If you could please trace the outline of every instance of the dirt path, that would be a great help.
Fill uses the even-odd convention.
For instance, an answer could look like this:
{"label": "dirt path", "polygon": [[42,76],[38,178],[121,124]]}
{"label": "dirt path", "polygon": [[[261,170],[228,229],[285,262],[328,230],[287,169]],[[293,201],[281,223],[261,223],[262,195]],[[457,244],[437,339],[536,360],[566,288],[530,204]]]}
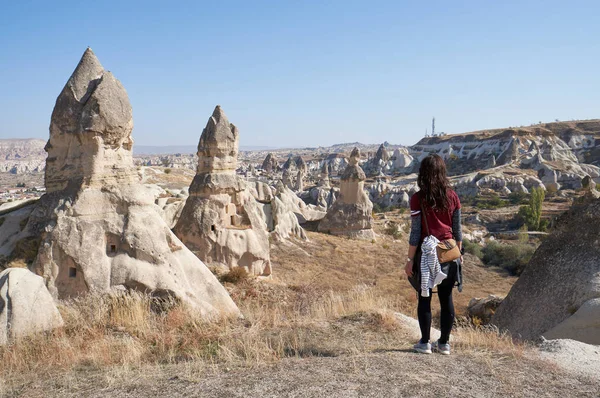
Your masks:
{"label": "dirt path", "polygon": [[156,375],[147,370],[132,373],[116,385],[107,381],[106,375],[88,372],[75,375],[67,381],[50,380],[45,382],[33,382],[14,396],[31,397],[195,397],[345,397],[433,397],[446,396],[479,397],[514,396],[525,397],[551,397],[562,396],[597,397],[600,390],[600,380],[570,377],[554,367],[543,362],[499,356],[484,352],[452,355],[448,357],[437,355],[418,355],[404,349],[365,354],[325,358],[295,358],[284,360],[274,365],[251,368],[242,368],[230,371],[208,371],[196,377],[185,376],[184,364],[158,370]]}

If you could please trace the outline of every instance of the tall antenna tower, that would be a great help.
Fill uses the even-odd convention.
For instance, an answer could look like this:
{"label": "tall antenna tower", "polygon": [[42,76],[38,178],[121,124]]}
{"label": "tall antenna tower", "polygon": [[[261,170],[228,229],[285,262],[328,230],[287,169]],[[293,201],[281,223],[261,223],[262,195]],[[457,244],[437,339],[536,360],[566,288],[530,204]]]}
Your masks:
{"label": "tall antenna tower", "polygon": [[435,136],[435,117],[433,117],[432,122],[432,136]]}

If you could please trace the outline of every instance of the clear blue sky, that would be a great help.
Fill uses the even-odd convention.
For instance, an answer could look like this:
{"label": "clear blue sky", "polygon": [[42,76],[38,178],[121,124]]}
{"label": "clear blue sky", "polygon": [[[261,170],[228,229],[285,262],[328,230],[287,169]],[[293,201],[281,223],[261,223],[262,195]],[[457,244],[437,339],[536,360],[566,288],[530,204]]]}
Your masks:
{"label": "clear blue sky", "polygon": [[356,141],[371,143],[388,142],[408,145],[417,142],[435,115],[438,131],[453,133],[543,121],[600,118],[600,2],[596,1],[309,1],[23,1],[3,1],[0,10],[0,138],[25,137],[47,138],[50,116],[55,100],[86,47],[90,45],[106,69],[111,70],[127,89],[134,110],[134,140],[141,145],[195,145],[215,105],[220,103],[231,121],[240,128],[242,146],[313,146]]}

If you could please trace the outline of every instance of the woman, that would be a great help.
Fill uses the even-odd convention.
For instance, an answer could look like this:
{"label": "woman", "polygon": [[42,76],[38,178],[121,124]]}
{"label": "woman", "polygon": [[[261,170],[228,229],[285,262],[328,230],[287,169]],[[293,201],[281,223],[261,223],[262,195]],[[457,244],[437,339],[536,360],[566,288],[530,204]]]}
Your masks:
{"label": "woman", "polygon": [[[422,160],[417,181],[420,190],[410,198],[411,219],[412,223],[409,241],[409,249],[405,272],[410,277],[413,272],[413,262],[419,261],[420,247],[418,253],[418,248],[428,234],[433,235],[439,240],[455,239],[462,253],[461,210],[460,200],[457,195],[451,188],[446,173],[446,167],[444,161],[440,156],[432,154]],[[421,333],[421,340],[413,347],[416,352],[431,354],[432,349],[446,355],[450,355],[450,346],[449,341],[455,315],[452,297],[452,289],[457,282],[461,291],[461,275],[460,268],[462,261],[462,255],[459,260],[441,264],[441,269],[447,276],[437,287],[441,310],[440,320],[441,326],[441,338],[436,342],[430,345],[431,311],[431,288],[427,297],[420,293],[418,303],[418,317]]]}

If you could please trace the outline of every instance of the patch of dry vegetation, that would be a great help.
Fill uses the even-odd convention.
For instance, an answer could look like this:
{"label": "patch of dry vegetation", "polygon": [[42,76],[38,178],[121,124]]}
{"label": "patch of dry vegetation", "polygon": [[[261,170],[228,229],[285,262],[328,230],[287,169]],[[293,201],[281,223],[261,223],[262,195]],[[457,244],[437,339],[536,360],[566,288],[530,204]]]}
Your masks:
{"label": "patch of dry vegetation", "polygon": [[[0,349],[0,378],[7,382],[6,389],[30,383],[32,375],[49,379],[75,372],[100,371],[106,374],[124,372],[151,366],[188,363],[198,367],[245,367],[271,363],[287,357],[321,356],[326,357],[386,350],[408,349],[416,338],[415,331],[402,324],[395,312],[416,316],[416,295],[406,280],[400,263],[406,254],[406,242],[381,234],[375,242],[354,240],[308,232],[311,241],[277,245],[272,249],[275,276],[273,280],[259,281],[241,272],[235,271],[219,276],[244,315],[244,319],[224,319],[210,323],[194,315],[183,306],[175,302],[138,293],[121,293],[103,296],[89,296],[62,303],[59,308],[66,326],[53,332],[23,339]],[[467,260],[465,291],[455,295],[458,309],[463,312],[469,300],[476,295],[506,294],[513,279],[472,262]],[[488,354],[517,356],[523,348],[506,337],[472,328],[458,331],[456,348],[465,352],[482,352]]]}

